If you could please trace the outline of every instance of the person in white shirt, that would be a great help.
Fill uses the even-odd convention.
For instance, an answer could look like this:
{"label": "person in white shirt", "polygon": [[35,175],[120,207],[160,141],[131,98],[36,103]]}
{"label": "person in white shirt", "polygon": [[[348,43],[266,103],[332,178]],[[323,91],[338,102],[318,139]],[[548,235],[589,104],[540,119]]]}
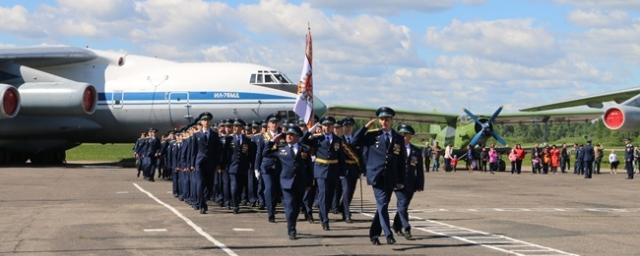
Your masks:
{"label": "person in white shirt", "polygon": [[614,150],[611,150],[611,152],[608,158],[608,159],[610,163],[610,173],[613,174],[617,174],[617,169],[619,162],[616,155]]}
{"label": "person in white shirt", "polygon": [[453,151],[453,149],[451,145],[449,144],[447,144],[445,148],[444,156],[445,166],[445,171],[449,172],[450,171],[452,170],[451,162]]}

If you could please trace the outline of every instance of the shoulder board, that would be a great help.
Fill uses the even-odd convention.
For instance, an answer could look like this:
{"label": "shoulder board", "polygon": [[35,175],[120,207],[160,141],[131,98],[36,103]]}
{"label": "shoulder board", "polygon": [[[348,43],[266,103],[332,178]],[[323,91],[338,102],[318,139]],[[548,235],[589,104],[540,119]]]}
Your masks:
{"label": "shoulder board", "polygon": [[321,133],[316,133],[312,135],[308,138],[313,139],[323,136],[323,134]]}
{"label": "shoulder board", "polygon": [[381,129],[375,129],[371,130],[368,130],[367,133],[372,133],[377,132]]}

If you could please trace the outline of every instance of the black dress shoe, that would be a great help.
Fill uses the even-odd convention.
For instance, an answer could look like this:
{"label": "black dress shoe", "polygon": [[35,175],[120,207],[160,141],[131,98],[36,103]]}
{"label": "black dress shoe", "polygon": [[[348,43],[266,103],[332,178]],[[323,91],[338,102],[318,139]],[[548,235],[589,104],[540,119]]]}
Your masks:
{"label": "black dress shoe", "polygon": [[396,241],[393,236],[388,236],[386,240],[387,240],[387,244],[391,245],[396,243]]}
{"label": "black dress shoe", "polygon": [[348,218],[344,220],[345,223],[349,223],[350,224],[354,222],[349,218]]}
{"label": "black dress shoe", "polygon": [[268,222],[272,223],[276,223],[275,217],[269,217],[268,220]]}
{"label": "black dress shoe", "polygon": [[330,231],[329,225],[328,224],[324,224],[323,222],[322,227],[324,231]]}
{"label": "black dress shoe", "polygon": [[239,212],[239,208],[234,208],[233,210],[233,214],[238,214]]}
{"label": "black dress shoe", "polygon": [[288,235],[290,241],[291,240],[296,240],[296,238],[297,240],[296,233],[291,233]]}
{"label": "black dress shoe", "polygon": [[312,214],[309,214],[307,220],[308,222],[312,224],[314,223],[314,219]]}
{"label": "black dress shoe", "polygon": [[410,231],[408,230],[404,232],[403,231],[403,235],[405,239],[409,240],[413,240],[413,238]]}
{"label": "black dress shoe", "polygon": [[377,246],[381,245],[381,243],[377,237],[375,238],[371,238],[371,241],[372,245],[376,245]]}
{"label": "black dress shoe", "polygon": [[207,214],[207,211],[204,209],[200,209],[199,213],[200,211],[200,214]]}

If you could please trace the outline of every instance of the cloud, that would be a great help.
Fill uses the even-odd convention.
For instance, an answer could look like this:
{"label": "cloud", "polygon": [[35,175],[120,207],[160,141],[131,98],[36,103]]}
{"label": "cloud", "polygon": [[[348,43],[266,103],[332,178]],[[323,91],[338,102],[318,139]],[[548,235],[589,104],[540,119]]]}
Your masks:
{"label": "cloud", "polygon": [[613,67],[618,67],[622,64],[631,64],[636,65],[640,64],[640,20],[634,23],[614,28],[596,28],[590,29],[583,33],[575,36],[568,40],[568,47],[571,51],[596,61],[602,62]]}
{"label": "cloud", "polygon": [[442,28],[432,27],[428,28],[426,35],[427,45],[447,52],[468,54],[494,60],[533,65],[540,65],[549,63],[558,58],[561,53],[557,51],[558,45],[553,35],[542,28],[533,27],[533,20],[527,19],[516,19],[464,22],[454,19],[450,24]]}
{"label": "cloud", "polygon": [[18,5],[8,8],[0,7],[0,24],[4,24],[0,27],[0,31],[3,31],[27,37],[36,37],[41,36],[44,34],[41,28],[31,21],[28,10],[24,7],[20,5]]}
{"label": "cloud", "polygon": [[431,13],[449,9],[458,4],[480,4],[485,2],[485,0],[434,0],[426,1],[404,0],[387,1],[385,0],[311,0],[310,2],[313,7],[331,9],[343,13],[371,13],[381,15],[395,15],[401,12],[413,11]]}
{"label": "cloud", "polygon": [[621,9],[640,9],[640,1],[634,0],[554,0],[554,2],[562,4],[568,4],[581,7],[606,8]]}
{"label": "cloud", "polygon": [[385,104],[403,109],[452,112],[459,112],[461,106],[468,106],[479,112],[491,112],[497,105],[506,104],[515,108],[570,97],[578,93],[587,93],[600,85],[616,85],[633,78],[621,65],[627,65],[627,69],[636,68],[640,57],[640,26],[632,11],[621,12],[612,6],[603,9],[587,4],[578,6],[580,1],[562,1],[580,7],[566,17],[570,21],[587,29],[560,34],[554,25],[532,18],[462,21],[455,18],[438,27],[427,21],[428,30],[412,30],[416,25],[403,19],[389,18],[384,15],[428,13],[454,9],[459,4],[480,4],[485,1],[463,1],[453,0],[419,1],[317,1],[294,3],[282,0],[264,0],[254,3],[232,5],[208,0],[117,0],[111,1],[61,0],[49,5],[41,5],[30,10],[22,6],[0,7],[0,23],[13,25],[0,28],[1,33],[40,43],[59,44],[79,41],[98,42],[126,50],[132,54],[150,55],[180,61],[211,61],[259,63],[282,71],[294,80],[298,79],[303,57],[305,35],[309,21],[314,40],[314,82],[317,95],[330,105],[344,104],[374,107]]}
{"label": "cloud", "polygon": [[587,27],[605,27],[618,26],[626,24],[630,21],[630,19],[627,12],[622,11],[618,10],[609,11],[591,10],[583,10],[579,9],[573,11],[569,14],[568,19],[573,23],[580,26]]}
{"label": "cloud", "polygon": [[[248,30],[267,43],[271,43],[274,37],[279,37],[277,45],[292,43],[289,48],[297,47],[302,50],[299,46],[305,35],[308,21],[310,22],[314,41],[316,61],[335,64],[346,64],[351,66],[366,65],[370,66],[381,65],[392,65],[416,62],[415,49],[412,44],[410,29],[406,26],[394,24],[379,16],[365,15],[358,15],[351,17],[340,15],[329,15],[304,3],[299,5],[291,4],[281,1],[263,1],[254,5],[242,5],[238,7],[238,17],[241,18]],[[295,53],[296,57],[300,53]]]}
{"label": "cloud", "polygon": [[112,21],[118,19],[126,19],[130,18],[136,14],[135,9],[135,1],[131,0],[58,0],[59,7],[72,12],[78,15],[89,17],[93,17],[100,20],[107,21]]}

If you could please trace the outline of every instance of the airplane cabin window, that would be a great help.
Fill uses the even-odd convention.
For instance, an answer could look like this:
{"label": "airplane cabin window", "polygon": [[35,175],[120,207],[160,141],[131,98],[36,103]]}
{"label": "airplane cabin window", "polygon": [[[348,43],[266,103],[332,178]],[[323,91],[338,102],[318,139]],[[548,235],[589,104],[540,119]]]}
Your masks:
{"label": "airplane cabin window", "polygon": [[271,75],[265,74],[265,83],[274,83],[273,77]]}
{"label": "airplane cabin window", "polygon": [[252,74],[250,80],[250,82],[251,84],[256,83],[256,74]]}
{"label": "airplane cabin window", "polygon": [[259,83],[263,83],[263,76],[262,74],[258,74],[256,83],[261,84]]}

